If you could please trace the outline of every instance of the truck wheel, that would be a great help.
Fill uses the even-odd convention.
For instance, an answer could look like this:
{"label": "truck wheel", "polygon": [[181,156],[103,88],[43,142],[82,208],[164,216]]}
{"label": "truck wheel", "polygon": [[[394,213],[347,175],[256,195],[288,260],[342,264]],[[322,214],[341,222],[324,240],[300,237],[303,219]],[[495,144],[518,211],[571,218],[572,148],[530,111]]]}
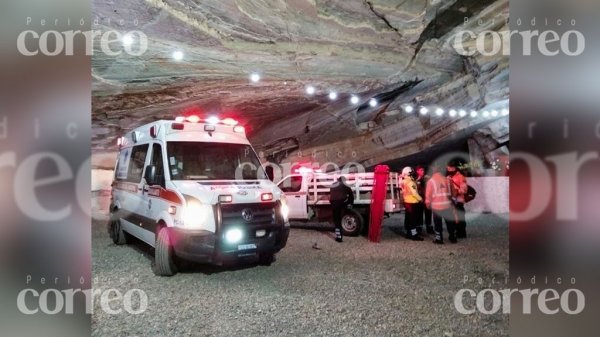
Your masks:
{"label": "truck wheel", "polygon": [[356,210],[350,209],[345,211],[342,217],[341,222],[343,234],[349,236],[358,236],[360,233],[363,226],[363,219],[361,215]]}
{"label": "truck wheel", "polygon": [[115,244],[118,245],[123,245],[127,243],[128,243],[128,234],[124,232],[124,231],[121,225],[120,219],[115,216],[117,215],[113,215],[112,217],[111,215],[110,232],[110,236]]}
{"label": "truck wheel", "polygon": [[166,227],[161,227],[156,237],[155,252],[155,261],[153,270],[156,275],[161,276],[174,276],[177,272],[177,268],[174,260],[175,258],[173,248],[171,244],[168,232]]}

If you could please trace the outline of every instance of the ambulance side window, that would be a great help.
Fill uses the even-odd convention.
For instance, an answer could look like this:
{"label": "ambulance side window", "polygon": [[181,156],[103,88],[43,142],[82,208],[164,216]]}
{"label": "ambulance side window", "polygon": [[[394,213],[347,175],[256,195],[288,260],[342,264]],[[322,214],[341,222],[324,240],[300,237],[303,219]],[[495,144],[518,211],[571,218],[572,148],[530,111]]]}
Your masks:
{"label": "ambulance side window", "polygon": [[164,165],[163,163],[162,148],[160,144],[153,144],[152,151],[152,155],[151,159],[150,164],[156,167],[156,181],[160,186],[165,187]]}
{"label": "ambulance side window", "polygon": [[128,170],[131,152],[131,148],[126,148],[121,150],[118,157],[116,166],[115,171],[115,179],[119,181],[126,181],[128,177]]}
{"label": "ambulance side window", "polygon": [[131,157],[129,161],[129,167],[128,172],[127,181],[137,183],[141,182],[143,171],[149,146],[149,144],[134,146],[132,150]]}

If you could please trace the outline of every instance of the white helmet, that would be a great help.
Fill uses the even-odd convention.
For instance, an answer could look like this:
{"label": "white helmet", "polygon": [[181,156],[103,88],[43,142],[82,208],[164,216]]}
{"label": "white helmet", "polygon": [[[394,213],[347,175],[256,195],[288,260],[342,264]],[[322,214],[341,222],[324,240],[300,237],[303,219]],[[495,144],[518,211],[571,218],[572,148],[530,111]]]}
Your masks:
{"label": "white helmet", "polygon": [[407,166],[408,167],[403,168],[402,172],[402,176],[405,177],[410,175],[414,172],[412,168]]}

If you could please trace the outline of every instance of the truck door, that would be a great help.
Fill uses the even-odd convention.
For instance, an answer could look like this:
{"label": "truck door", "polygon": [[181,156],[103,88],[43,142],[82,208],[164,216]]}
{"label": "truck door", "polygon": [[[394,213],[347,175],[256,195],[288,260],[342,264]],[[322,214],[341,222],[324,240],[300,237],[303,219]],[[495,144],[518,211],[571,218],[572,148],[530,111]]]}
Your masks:
{"label": "truck door", "polygon": [[303,187],[303,175],[292,175],[283,179],[277,186],[283,191],[286,196],[290,211],[289,216],[290,219],[308,219],[307,202],[307,189]]}

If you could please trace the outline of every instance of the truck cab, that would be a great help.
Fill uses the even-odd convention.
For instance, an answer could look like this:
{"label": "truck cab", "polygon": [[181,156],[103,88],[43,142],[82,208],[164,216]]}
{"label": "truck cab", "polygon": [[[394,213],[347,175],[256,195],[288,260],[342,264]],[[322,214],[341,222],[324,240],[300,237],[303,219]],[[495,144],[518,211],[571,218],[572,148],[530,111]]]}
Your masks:
{"label": "truck cab", "polygon": [[155,248],[154,272],[158,275],[170,276],[176,274],[178,262],[184,260],[201,263],[222,264],[228,261],[257,259],[264,264],[270,264],[274,259],[274,255],[286,245],[289,233],[288,207],[284,193],[269,180],[254,150],[245,136],[245,129],[232,119],[202,118],[196,116],[180,117],[173,121],[161,120],[139,127],[118,139],[119,150],[112,187],[109,233],[116,244],[125,244],[132,236]]}

